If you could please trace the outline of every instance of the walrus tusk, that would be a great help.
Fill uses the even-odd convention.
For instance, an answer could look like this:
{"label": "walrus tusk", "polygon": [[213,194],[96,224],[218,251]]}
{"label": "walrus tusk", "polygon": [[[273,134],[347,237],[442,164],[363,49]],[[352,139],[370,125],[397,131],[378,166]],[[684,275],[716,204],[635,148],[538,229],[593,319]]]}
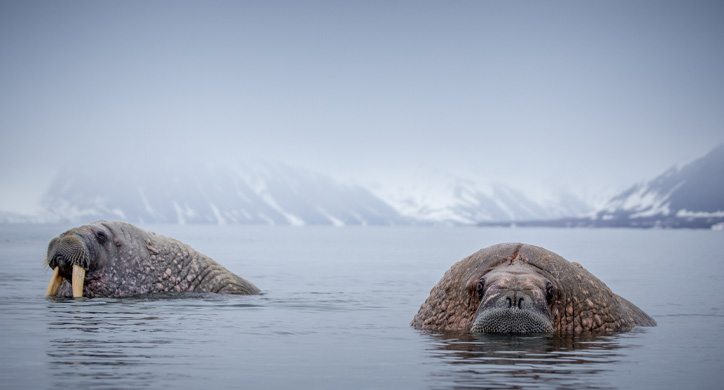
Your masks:
{"label": "walrus tusk", "polygon": [[48,287],[46,291],[46,296],[55,296],[62,281],[62,276],[59,275],[59,267],[56,267],[53,271]]}
{"label": "walrus tusk", "polygon": [[85,273],[85,269],[77,265],[73,265],[72,279],[72,283],[73,297],[78,298],[83,296],[83,292]]}

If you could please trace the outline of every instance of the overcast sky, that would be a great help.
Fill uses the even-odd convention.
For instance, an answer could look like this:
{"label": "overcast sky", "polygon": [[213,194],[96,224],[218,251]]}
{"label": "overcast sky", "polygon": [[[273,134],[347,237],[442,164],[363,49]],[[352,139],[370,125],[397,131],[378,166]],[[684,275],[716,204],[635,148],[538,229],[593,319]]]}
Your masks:
{"label": "overcast sky", "polygon": [[282,160],[343,178],[383,182],[423,166],[454,172],[474,172],[481,177],[521,183],[538,181],[556,185],[622,188],[656,175],[676,163],[700,156],[724,140],[724,1],[584,1],[580,2],[424,1],[253,1],[125,1],[1,1],[0,10],[0,210],[32,213],[42,192],[59,171],[102,165],[113,175],[134,174],[123,167],[133,156],[144,156],[150,164],[182,158],[200,161],[253,155]]}

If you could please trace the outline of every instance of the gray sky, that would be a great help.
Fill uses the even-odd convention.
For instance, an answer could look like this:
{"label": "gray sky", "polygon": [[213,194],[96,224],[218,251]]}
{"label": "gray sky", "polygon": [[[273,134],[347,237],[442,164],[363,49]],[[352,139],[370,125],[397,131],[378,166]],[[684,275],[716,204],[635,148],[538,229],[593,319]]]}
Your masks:
{"label": "gray sky", "polygon": [[110,175],[134,174],[123,167],[134,156],[146,156],[151,164],[181,158],[199,160],[256,155],[297,164],[342,178],[384,182],[421,166],[452,171],[473,171],[481,177],[524,183],[538,181],[563,187],[622,188],[658,174],[673,164],[702,155],[724,140],[724,1],[648,1],[552,2],[290,1],[108,2],[90,1],[2,1],[0,5],[0,211],[32,212],[49,181],[64,167],[107,166]]}

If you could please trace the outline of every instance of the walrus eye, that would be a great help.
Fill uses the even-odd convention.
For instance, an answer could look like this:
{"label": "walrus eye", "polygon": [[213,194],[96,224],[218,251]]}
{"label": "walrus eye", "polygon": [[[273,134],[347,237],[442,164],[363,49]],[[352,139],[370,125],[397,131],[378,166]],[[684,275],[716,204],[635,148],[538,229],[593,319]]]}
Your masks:
{"label": "walrus eye", "polygon": [[546,287],[546,298],[549,303],[553,298],[555,294],[556,290],[554,286],[553,286],[551,282],[547,282]]}
{"label": "walrus eye", "polygon": [[485,278],[483,277],[481,277],[477,283],[476,286],[476,292],[479,298],[482,299],[484,290],[485,282]]}
{"label": "walrus eye", "polygon": [[104,243],[108,240],[108,237],[105,232],[101,231],[97,231],[99,232],[96,232],[96,237],[99,243],[103,244]]}

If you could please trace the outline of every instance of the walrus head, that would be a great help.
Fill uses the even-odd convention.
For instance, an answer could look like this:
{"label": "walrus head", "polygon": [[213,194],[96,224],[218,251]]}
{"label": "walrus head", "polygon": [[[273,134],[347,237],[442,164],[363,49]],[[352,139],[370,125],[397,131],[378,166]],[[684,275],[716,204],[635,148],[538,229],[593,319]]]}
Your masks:
{"label": "walrus head", "polygon": [[536,272],[534,267],[518,263],[499,266],[480,278],[476,283],[475,292],[480,300],[470,331],[485,333],[552,333],[554,329],[552,323],[550,306],[556,294],[556,290],[551,281]]}
{"label": "walrus head", "polygon": [[73,297],[82,297],[86,277],[88,271],[88,279],[94,279],[95,274],[106,264],[108,257],[108,247],[111,243],[111,234],[110,229],[102,224],[93,224],[70,230],[55,238],[49,243],[46,260],[46,264],[54,271],[46,292],[46,296],[54,296],[64,279],[72,282]]}
{"label": "walrus head", "polygon": [[411,323],[415,328],[440,331],[465,331],[495,333],[537,333],[578,334],[586,332],[608,332],[629,330],[635,326],[655,326],[656,322],[643,311],[627,300],[615,294],[601,281],[576,262],[570,262],[555,253],[540,247],[518,243],[502,243],[482,249],[454,264],[433,288]]}

